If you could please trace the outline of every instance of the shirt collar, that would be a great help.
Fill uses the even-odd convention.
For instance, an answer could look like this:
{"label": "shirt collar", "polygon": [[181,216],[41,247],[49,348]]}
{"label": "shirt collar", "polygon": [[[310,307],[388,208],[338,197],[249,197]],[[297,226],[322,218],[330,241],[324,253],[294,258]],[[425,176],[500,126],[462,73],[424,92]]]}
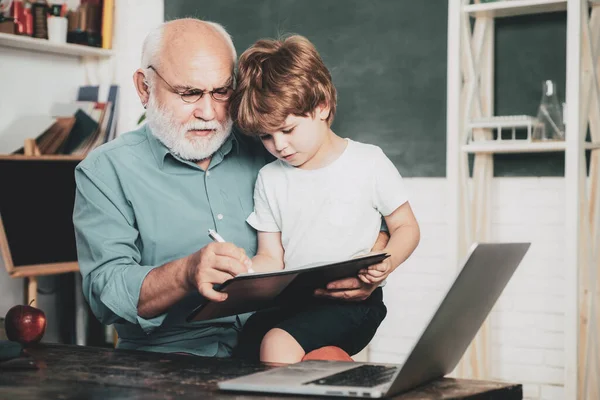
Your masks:
{"label": "shirt collar", "polygon": [[155,136],[151,131],[150,127],[146,123],[144,127],[150,148],[153,154],[158,165],[162,169],[164,165],[164,160],[166,156],[170,153],[169,149],[157,138]]}
{"label": "shirt collar", "polygon": [[[150,127],[146,123],[144,127],[151,150],[160,169],[163,169],[165,160],[167,156],[170,156],[176,160],[187,164],[191,162],[184,160],[179,157],[174,155],[170,151],[151,131]],[[234,150],[235,154],[239,154],[240,149],[239,148],[240,145],[238,135],[240,134],[233,129],[230,135],[219,149],[213,155],[211,162],[211,167],[222,161],[224,157]]]}

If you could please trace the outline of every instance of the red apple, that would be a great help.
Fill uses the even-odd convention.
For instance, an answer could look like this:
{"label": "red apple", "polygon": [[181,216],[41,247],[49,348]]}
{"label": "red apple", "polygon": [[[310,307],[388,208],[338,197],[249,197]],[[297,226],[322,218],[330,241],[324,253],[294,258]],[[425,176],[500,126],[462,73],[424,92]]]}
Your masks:
{"label": "red apple", "polygon": [[45,333],[46,323],[46,317],[43,311],[37,308],[27,305],[18,305],[11,308],[6,315],[5,320],[5,326],[6,334],[9,340],[18,342],[24,345],[36,343],[40,341]]}

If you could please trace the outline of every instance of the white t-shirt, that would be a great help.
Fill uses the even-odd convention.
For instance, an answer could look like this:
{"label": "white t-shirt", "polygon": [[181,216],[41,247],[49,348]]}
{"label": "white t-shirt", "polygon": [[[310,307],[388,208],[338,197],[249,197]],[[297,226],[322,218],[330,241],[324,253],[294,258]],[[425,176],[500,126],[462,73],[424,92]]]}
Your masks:
{"label": "white t-shirt", "polygon": [[401,176],[393,164],[379,147],[346,139],[349,143],[343,153],[332,163],[320,169],[308,170],[293,167],[281,160],[277,160],[261,168],[256,182],[254,194],[254,211],[246,221],[259,232],[281,232],[285,269],[298,268],[317,263],[338,261],[369,252],[374,244],[381,227],[381,215],[388,216],[408,200],[407,195]]}

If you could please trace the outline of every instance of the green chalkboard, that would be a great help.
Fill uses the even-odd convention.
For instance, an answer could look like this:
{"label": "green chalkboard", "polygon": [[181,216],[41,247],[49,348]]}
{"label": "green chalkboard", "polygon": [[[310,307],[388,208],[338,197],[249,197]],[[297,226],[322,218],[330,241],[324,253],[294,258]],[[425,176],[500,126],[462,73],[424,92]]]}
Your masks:
{"label": "green chalkboard", "polygon": [[[338,93],[338,111],[332,129],[340,135],[380,146],[405,177],[445,177],[446,126],[447,2],[435,0],[170,0],[165,2],[165,19],[195,17],[222,23],[231,34],[239,54],[258,39],[292,33],[303,34],[314,43],[331,71]],[[552,78],[564,89],[565,71],[565,13],[540,16],[498,20],[496,32],[496,85],[495,96],[497,114],[524,114],[535,115],[541,95],[541,81]],[[496,175],[561,175],[563,171],[563,155],[535,155],[497,156]],[[564,90],[558,93],[564,100]]]}

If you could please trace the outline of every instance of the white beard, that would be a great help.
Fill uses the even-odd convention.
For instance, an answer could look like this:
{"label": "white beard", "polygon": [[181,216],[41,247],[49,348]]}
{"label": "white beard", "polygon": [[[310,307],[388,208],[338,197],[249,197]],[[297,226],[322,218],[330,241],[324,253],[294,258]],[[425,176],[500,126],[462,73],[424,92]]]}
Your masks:
{"label": "white beard", "polygon": [[[233,123],[229,116],[223,125],[217,121],[205,121],[199,120],[190,122],[182,125],[174,121],[173,114],[155,101],[154,96],[151,95],[147,104],[146,119],[153,135],[158,139],[169,149],[171,153],[185,160],[195,161],[205,159],[211,157],[222,145],[230,135]],[[194,136],[191,138],[185,137],[189,130],[205,130],[211,128],[214,132],[205,137]]]}

